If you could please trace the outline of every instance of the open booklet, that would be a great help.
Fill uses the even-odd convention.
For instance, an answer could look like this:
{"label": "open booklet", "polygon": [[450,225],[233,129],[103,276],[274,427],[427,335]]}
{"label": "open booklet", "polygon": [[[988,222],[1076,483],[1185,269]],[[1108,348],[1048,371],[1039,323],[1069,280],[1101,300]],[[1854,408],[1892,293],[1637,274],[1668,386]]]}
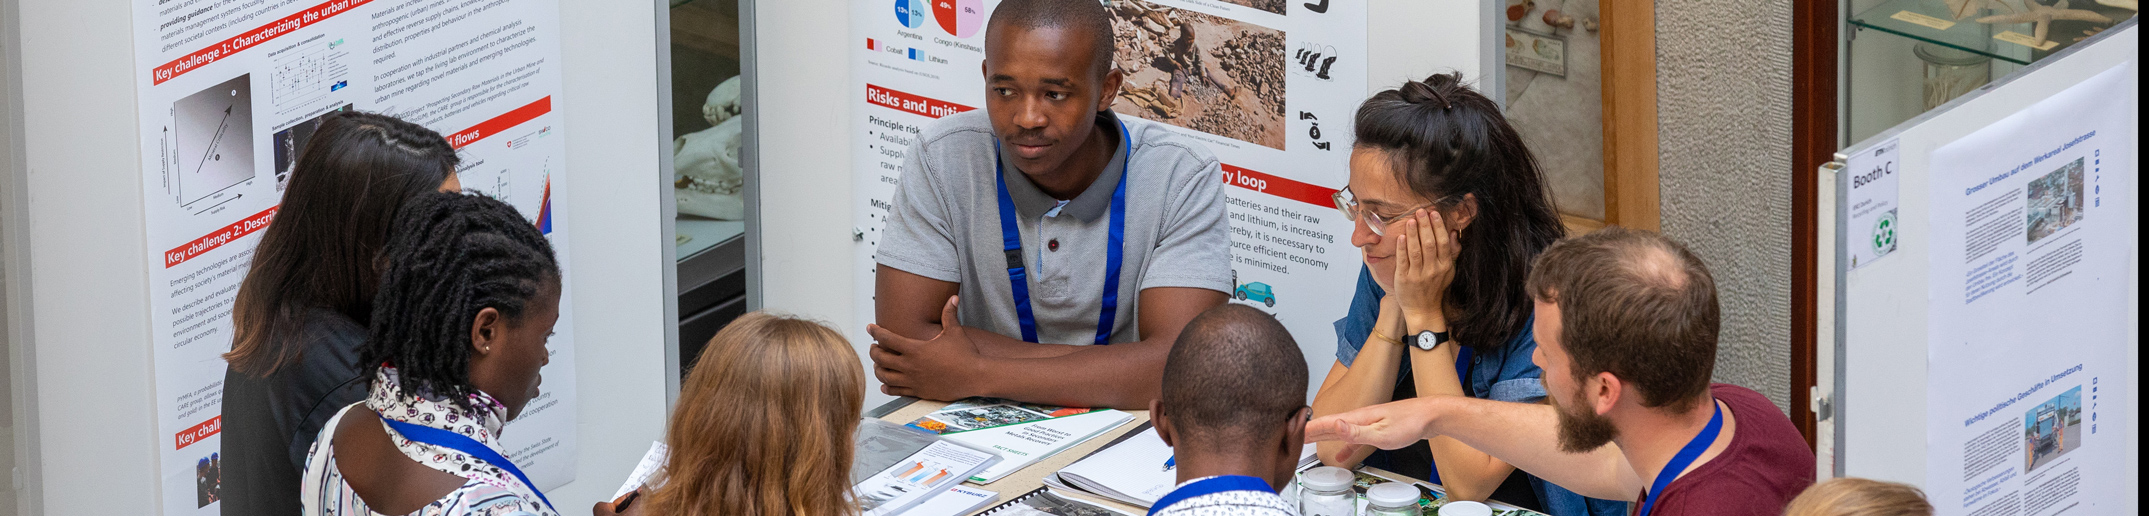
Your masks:
{"label": "open booklet", "polygon": [[[1095,452],[1044,478],[1045,484],[1065,489],[1076,490],[1135,506],[1147,508],[1174,489],[1177,483],[1175,464],[1166,465],[1173,457],[1172,448],[1165,444],[1150,424],[1144,423]],[[1302,450],[1299,469],[1318,462],[1314,447],[1309,445]]]}
{"label": "open booklet", "polygon": [[934,516],[963,514],[990,503],[998,496],[988,491],[961,488],[960,482],[1002,460],[998,453],[943,439],[931,433],[871,418],[864,418],[854,436],[855,449],[851,473],[854,493],[866,516]]}
{"label": "open booklet", "polygon": [[1004,460],[970,477],[970,481],[982,484],[990,483],[1024,467],[1095,437],[1132,419],[1133,415],[1117,410],[1060,407],[1030,404],[992,398],[971,398],[954,403],[912,422],[908,426],[937,434],[944,439],[1000,453]]}
{"label": "open booklet", "polygon": [[971,475],[1000,460],[998,455],[949,441],[942,440],[934,442],[898,463],[867,478],[855,486],[854,492],[865,516],[883,516],[899,514],[955,487]]}

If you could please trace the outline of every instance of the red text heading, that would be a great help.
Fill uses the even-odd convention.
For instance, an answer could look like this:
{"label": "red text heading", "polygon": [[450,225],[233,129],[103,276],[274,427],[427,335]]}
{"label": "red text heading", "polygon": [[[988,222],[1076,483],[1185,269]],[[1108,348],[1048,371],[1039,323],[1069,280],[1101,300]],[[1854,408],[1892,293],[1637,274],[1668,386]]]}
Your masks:
{"label": "red text heading", "polygon": [[972,110],[976,108],[879,87],[868,83],[866,94],[867,99],[870,103],[919,115],[937,119],[942,117]]}
{"label": "red text heading", "polygon": [[221,415],[202,422],[175,435],[175,449],[182,449],[207,437],[221,433]]}
{"label": "red text heading", "polygon": [[272,206],[266,210],[233,223],[164,253],[164,266],[170,268],[221,246],[258,231],[268,226],[278,211],[278,207]]}
{"label": "red text heading", "polygon": [[1297,181],[1222,163],[1222,179],[1226,184],[1260,192],[1270,195],[1324,207],[1334,207],[1333,196],[1337,190]]}
{"label": "red text heading", "polygon": [[550,112],[550,97],[547,96],[478,124],[448,137],[448,141],[455,149],[460,149],[472,143],[526,122]]}

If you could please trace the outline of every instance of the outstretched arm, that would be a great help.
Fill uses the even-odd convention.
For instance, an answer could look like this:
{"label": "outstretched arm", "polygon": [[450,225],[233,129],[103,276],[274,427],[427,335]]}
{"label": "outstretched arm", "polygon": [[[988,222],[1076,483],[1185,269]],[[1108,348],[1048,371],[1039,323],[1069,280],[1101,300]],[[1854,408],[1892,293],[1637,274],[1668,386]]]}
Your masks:
{"label": "outstretched arm", "polygon": [[1395,450],[1427,437],[1446,436],[1551,482],[1592,498],[1632,501],[1644,485],[1614,443],[1581,454],[1559,451],[1555,409],[1548,405],[1502,402],[1451,396],[1441,396],[1398,401],[1319,418],[1309,423],[1305,435],[1307,442],[1344,441],[1349,449],[1364,446]]}
{"label": "outstretched arm", "polygon": [[[1392,401],[1400,365],[1406,357],[1402,343],[1389,341],[1369,334],[1351,366],[1337,361],[1326,376],[1311,405],[1314,416],[1325,416]],[[1344,443],[1325,440],[1317,445],[1318,455],[1325,465],[1354,468],[1374,450],[1369,447],[1358,447],[1345,454]],[[1374,328],[1386,336],[1401,333],[1397,308],[1392,298],[1381,298]]]}
{"label": "outstretched arm", "polygon": [[870,354],[885,393],[939,400],[952,400],[973,396],[991,396],[1054,405],[1142,409],[1159,395],[1164,361],[1181,328],[1196,315],[1227,300],[1224,293],[1205,289],[1169,287],[1142,289],[1138,317],[1141,341],[1099,346],[1036,344],[948,322],[956,321],[957,284],[937,281],[883,267],[879,271],[876,306],[879,322],[867,328],[877,341]]}

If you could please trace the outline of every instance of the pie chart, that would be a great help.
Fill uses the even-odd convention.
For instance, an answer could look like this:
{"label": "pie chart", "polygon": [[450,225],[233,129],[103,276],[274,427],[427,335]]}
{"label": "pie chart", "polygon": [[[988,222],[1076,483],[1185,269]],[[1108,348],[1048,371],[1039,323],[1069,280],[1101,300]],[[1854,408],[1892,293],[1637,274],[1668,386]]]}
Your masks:
{"label": "pie chart", "polygon": [[922,0],[894,0],[894,10],[896,18],[904,27],[914,29],[920,27],[927,16],[922,4]]}
{"label": "pie chart", "polygon": [[981,0],[932,0],[933,16],[944,31],[958,38],[967,38],[975,34],[984,22],[984,11]]}

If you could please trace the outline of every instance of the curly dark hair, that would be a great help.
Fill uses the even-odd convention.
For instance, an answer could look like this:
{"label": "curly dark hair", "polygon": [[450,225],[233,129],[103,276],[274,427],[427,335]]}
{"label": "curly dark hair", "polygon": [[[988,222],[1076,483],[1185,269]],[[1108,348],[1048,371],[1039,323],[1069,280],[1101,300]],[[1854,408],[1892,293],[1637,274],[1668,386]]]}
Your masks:
{"label": "curly dark hair", "polygon": [[394,366],[399,373],[399,385],[405,394],[441,396],[467,408],[467,395],[477,391],[470,379],[471,346],[469,341],[472,321],[483,308],[495,308],[512,324],[518,322],[549,281],[556,285],[561,275],[553,250],[543,234],[511,205],[482,195],[437,193],[414,198],[399,214],[385,253],[387,268],[382,276],[361,361],[371,367]]}
{"label": "curly dark hair", "polygon": [[305,351],[299,337],[310,309],[329,309],[362,325],[368,323],[380,275],[374,262],[385,244],[398,212],[411,198],[434,191],[453,174],[460,161],[454,150],[439,133],[391,116],[364,112],[339,112],[324,116],[320,125],[304,143],[273,224],[266,229],[239,290],[233,315],[235,334],[232,350],[224,356],[235,370],[261,378],[299,360]]}
{"label": "curly dark hair", "polygon": [[1458,343],[1477,349],[1495,349],[1527,329],[1533,308],[1524,288],[1532,259],[1566,233],[1547,190],[1543,173],[1518,132],[1506,121],[1497,104],[1462,83],[1460,74],[1438,74],[1374,95],[1362,104],[1355,117],[1355,148],[1382,150],[1402,182],[1421,197],[1443,201],[1436,207],[1443,210],[1455,208],[1464,194],[1473,194],[1479,202],[1478,216],[1461,234],[1462,247],[1455,266],[1458,272],[1445,297],[1453,303],[1451,332]]}

